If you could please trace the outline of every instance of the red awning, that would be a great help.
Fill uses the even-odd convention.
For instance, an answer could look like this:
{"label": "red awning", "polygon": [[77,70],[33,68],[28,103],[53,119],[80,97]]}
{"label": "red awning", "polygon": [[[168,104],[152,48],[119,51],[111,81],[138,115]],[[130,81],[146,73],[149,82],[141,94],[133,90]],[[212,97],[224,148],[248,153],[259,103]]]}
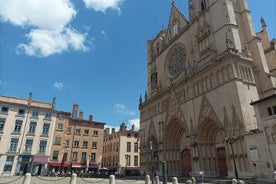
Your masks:
{"label": "red awning", "polygon": [[86,167],[85,163],[76,162],[72,162],[72,167],[79,168]]}
{"label": "red awning", "polygon": [[90,168],[99,168],[100,164],[96,162],[90,162],[89,165]]}
{"label": "red awning", "polygon": [[49,156],[41,156],[35,155],[34,158],[34,163],[41,164],[47,164],[48,162],[48,160]]}
{"label": "red awning", "polygon": [[[56,167],[60,167],[61,166],[61,162],[52,162],[54,161],[47,163],[51,166]],[[69,162],[64,162],[64,167],[71,167],[71,163]]]}

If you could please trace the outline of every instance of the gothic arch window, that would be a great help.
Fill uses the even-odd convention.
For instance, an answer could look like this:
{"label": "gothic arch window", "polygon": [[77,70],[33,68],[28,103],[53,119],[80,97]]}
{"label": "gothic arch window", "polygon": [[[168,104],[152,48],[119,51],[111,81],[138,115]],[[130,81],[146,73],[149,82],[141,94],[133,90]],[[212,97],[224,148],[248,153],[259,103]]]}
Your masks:
{"label": "gothic arch window", "polygon": [[156,47],[156,53],[159,54],[160,52],[160,44],[161,43],[157,42]]}
{"label": "gothic arch window", "polygon": [[202,0],[201,3],[201,10],[203,11],[207,8],[206,1],[207,0]]}
{"label": "gothic arch window", "polygon": [[173,25],[173,31],[172,29],[173,35],[174,36],[178,33],[179,27],[178,23],[176,20]]}

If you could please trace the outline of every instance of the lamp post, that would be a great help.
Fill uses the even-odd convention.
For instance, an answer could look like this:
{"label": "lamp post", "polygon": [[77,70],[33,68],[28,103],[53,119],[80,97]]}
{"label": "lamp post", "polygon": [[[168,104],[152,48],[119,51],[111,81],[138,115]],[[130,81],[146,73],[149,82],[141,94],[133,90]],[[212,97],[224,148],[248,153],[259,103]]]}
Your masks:
{"label": "lamp post", "polygon": [[234,136],[229,136],[231,137],[225,137],[226,144],[227,143],[229,143],[231,147],[231,150],[233,157],[234,168],[235,176],[238,182],[239,180],[238,172],[236,166],[235,158],[233,150],[233,145],[236,141],[238,139]]}
{"label": "lamp post", "polygon": [[127,174],[127,170],[128,160],[130,155],[126,154],[125,156],[126,162],[125,173],[125,177]]}

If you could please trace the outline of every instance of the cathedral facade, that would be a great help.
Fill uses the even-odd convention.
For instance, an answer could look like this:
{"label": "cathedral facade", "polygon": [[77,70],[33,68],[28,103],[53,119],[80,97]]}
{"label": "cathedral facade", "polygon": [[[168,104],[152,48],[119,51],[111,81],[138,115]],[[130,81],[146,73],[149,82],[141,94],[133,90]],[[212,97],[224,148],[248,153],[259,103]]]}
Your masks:
{"label": "cathedral facade", "polygon": [[166,161],[168,175],[175,176],[189,176],[204,170],[206,176],[221,177],[250,177],[262,174],[271,176],[275,164],[276,147],[271,146],[273,142],[269,142],[260,122],[261,117],[256,118],[256,111],[259,107],[258,103],[267,98],[271,107],[275,106],[275,114],[272,107],[272,119],[267,127],[274,129],[269,135],[276,138],[276,61],[275,40],[270,41],[265,22],[262,18],[262,32],[255,34],[248,5],[246,0],[189,0],[189,20],[184,16],[173,1],[167,29],[163,27],[154,39],[147,41],[147,91],[144,98],[140,97],[140,155],[141,159],[140,170],[144,173],[151,173],[157,170],[162,171],[162,161]]}

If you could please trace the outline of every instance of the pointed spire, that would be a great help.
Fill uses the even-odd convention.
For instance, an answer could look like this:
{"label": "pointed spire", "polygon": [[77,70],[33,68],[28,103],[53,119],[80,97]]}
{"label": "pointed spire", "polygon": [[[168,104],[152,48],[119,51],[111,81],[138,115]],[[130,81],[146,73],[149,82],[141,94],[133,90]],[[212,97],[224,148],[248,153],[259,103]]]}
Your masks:
{"label": "pointed spire", "polygon": [[267,26],[263,17],[261,17],[261,22],[262,28],[267,27]]}
{"label": "pointed spire", "polygon": [[142,97],[140,93],[139,103],[142,104]]}

